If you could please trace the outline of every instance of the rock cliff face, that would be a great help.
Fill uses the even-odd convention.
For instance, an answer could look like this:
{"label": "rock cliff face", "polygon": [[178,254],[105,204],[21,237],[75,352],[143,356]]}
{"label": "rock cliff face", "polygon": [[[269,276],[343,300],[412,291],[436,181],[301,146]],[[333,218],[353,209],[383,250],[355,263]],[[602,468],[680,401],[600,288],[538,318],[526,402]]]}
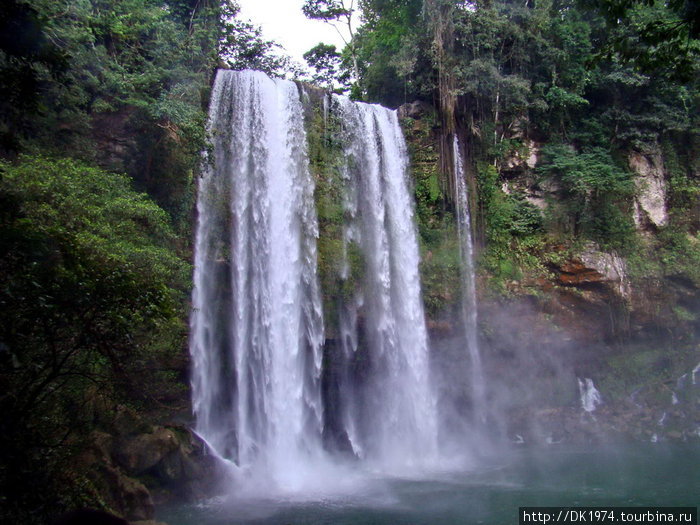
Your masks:
{"label": "rock cliff face", "polygon": [[[697,342],[700,293],[690,265],[673,264],[683,256],[669,250],[666,238],[672,230],[667,162],[659,149],[650,153],[630,152],[626,158],[635,189],[630,212],[636,232],[634,244],[611,250],[585,239],[553,240],[557,236],[545,226],[539,242],[527,252],[514,257],[528,263],[508,271],[509,278],[497,278],[483,263],[479,276],[479,334],[489,386],[489,400],[494,422],[510,440],[543,443],[631,438],[645,440],[691,440],[700,438],[700,388],[689,379],[700,361],[700,348]],[[428,308],[431,336],[436,353],[448,356],[460,350],[453,347],[457,325],[455,284],[446,255],[437,248],[447,246],[454,232],[448,224],[436,229],[430,222],[440,216],[437,207],[450,208],[449,199],[430,201],[423,190],[425,180],[438,179],[437,187],[444,188],[447,175],[441,172],[440,129],[426,104],[410,104],[400,109],[414,162],[413,169],[423,243],[423,278],[426,303],[437,308]],[[507,197],[519,196],[546,217],[566,197],[557,180],[537,176],[543,144],[527,139],[521,148],[499,164],[496,186]],[[590,411],[584,409],[580,387],[589,383],[597,388],[602,402]],[[693,247],[697,237],[689,234],[678,241]],[[427,206],[435,213],[419,212]],[[475,177],[475,165],[468,176]]]}

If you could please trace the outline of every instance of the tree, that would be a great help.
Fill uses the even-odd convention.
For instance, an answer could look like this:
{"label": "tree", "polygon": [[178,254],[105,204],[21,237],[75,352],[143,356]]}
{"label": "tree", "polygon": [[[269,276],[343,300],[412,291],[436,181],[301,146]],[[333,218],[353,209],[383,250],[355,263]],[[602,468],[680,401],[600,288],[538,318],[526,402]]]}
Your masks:
{"label": "tree", "polygon": [[337,51],[335,45],[329,45],[320,43],[305,53],[303,57],[306,61],[316,72],[312,78],[313,82],[326,86],[329,89],[333,89],[334,86],[343,89],[347,89],[347,82],[349,78],[348,72],[342,70],[342,57]]}
{"label": "tree", "polygon": [[[670,0],[664,3],[666,8],[677,16],[678,22],[671,27],[666,27],[666,29],[677,29],[686,33],[687,37],[695,39],[700,38],[700,5],[696,2],[685,0]],[[638,7],[643,6],[651,7],[657,3],[656,0],[595,0],[588,3],[596,7],[607,19],[611,24],[618,24],[628,17],[631,11]]]}
{"label": "tree", "polygon": [[657,0],[588,0],[583,3],[604,16],[609,32],[597,57],[609,57],[615,54],[624,60],[633,64],[644,73],[662,74],[674,81],[686,82],[695,80],[700,70],[700,3],[688,0],[671,0],[664,2]]}
{"label": "tree", "polygon": [[21,157],[17,163],[0,162],[0,272],[4,276],[0,291],[0,412],[0,446],[7,461],[0,464],[0,507],[4,511],[33,509],[37,512],[55,513],[60,499],[79,493],[79,473],[67,466],[76,448],[98,420],[120,403],[136,404],[156,398],[169,388],[168,362],[185,345],[184,305],[189,273],[188,266],[174,252],[175,239],[166,214],[144,195],[132,191],[129,179],[71,160]]}
{"label": "tree", "polygon": [[219,57],[233,70],[252,69],[262,71],[271,76],[282,77],[294,70],[289,56],[280,53],[281,47],[280,45],[263,37],[261,28],[239,18],[240,7],[234,2],[227,0],[222,3],[220,16],[221,24],[221,33],[219,45]]}
{"label": "tree", "polygon": [[431,43],[425,26],[426,18],[422,14],[422,2],[418,0],[365,0],[361,2],[363,25],[358,29],[355,39],[362,85],[368,99],[394,107],[414,98],[430,98],[432,94],[433,72],[428,59]]}
{"label": "tree", "polygon": [[0,153],[16,152],[20,147],[21,137],[31,131],[31,118],[36,118],[39,112],[42,69],[47,71],[49,77],[55,78],[66,69],[66,57],[47,37],[45,31],[46,21],[34,7],[20,0],[7,0],[3,6],[3,13],[0,19],[0,116]]}
{"label": "tree", "polygon": [[[355,41],[355,29],[353,25],[353,18],[355,11],[354,4],[354,0],[306,0],[301,10],[308,19],[319,20],[329,24],[334,27],[343,41],[350,56],[353,79],[354,83],[358,85],[360,78],[360,74],[357,51]],[[340,31],[342,26],[345,31]],[[345,3],[349,1],[349,5]]]}

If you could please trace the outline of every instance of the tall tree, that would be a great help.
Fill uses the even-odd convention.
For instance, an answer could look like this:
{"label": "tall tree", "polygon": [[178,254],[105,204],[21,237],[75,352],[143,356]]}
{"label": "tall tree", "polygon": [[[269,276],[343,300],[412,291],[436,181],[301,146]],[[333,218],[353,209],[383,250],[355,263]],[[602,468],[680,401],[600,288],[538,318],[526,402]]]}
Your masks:
{"label": "tall tree", "polygon": [[311,80],[330,89],[339,89],[344,90],[348,88],[347,83],[349,79],[349,71],[343,70],[341,54],[337,52],[335,45],[329,45],[320,43],[302,55],[308,65],[316,71]]}
{"label": "tall tree", "polygon": [[302,10],[303,14],[309,19],[322,21],[330,25],[336,30],[343,41],[346,49],[350,57],[354,85],[359,85],[360,73],[355,38],[356,29],[355,25],[355,0],[305,0]]}

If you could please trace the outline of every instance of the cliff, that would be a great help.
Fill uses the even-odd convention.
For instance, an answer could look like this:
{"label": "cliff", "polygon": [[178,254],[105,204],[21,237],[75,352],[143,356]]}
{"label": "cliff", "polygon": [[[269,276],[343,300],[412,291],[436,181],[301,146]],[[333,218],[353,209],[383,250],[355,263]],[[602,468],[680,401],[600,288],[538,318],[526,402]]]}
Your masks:
{"label": "cliff", "polygon": [[[698,341],[700,298],[697,268],[700,261],[697,202],[681,199],[679,187],[697,186],[698,166],[692,151],[680,163],[675,146],[665,142],[644,151],[630,150],[616,161],[631,187],[620,223],[631,225],[622,242],[601,242],[588,233],[565,228],[574,197],[564,174],[545,169],[553,146],[519,136],[522,146],[493,166],[484,166],[474,146],[468,176],[477,191],[472,210],[478,243],[478,295],[479,337],[487,377],[492,421],[511,441],[536,443],[624,439],[659,440],[697,440],[700,394],[696,377],[700,360]],[[445,182],[453,175],[445,172],[444,132],[435,110],[426,104],[413,103],[399,108],[409,143],[423,253],[422,277],[434,351],[449,356],[460,352],[458,333],[459,279],[452,204]],[[602,401],[591,406],[584,401],[592,393],[588,380]],[[470,137],[469,129],[455,131],[462,137]]]}

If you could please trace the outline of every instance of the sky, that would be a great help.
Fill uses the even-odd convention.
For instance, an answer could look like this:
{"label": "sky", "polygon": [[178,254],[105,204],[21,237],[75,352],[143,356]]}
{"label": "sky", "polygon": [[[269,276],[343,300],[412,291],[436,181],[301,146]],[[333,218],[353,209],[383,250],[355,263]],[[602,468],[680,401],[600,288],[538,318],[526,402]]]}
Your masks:
{"label": "sky", "polygon": [[240,19],[250,19],[254,24],[262,27],[264,37],[274,41],[283,46],[288,54],[302,65],[306,66],[302,54],[321,42],[328,44],[335,44],[339,51],[344,47],[344,43],[335,29],[328,24],[321,21],[311,20],[305,18],[301,10],[304,0],[238,0],[241,10]]}

